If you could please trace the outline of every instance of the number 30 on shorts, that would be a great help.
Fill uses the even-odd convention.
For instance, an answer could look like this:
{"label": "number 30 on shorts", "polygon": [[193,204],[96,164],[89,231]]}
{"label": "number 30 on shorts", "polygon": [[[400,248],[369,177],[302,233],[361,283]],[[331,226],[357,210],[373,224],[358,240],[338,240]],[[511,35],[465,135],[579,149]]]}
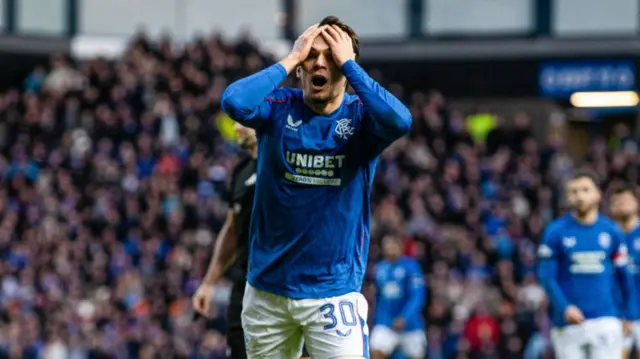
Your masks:
{"label": "number 30 on shorts", "polygon": [[[338,304],[338,309],[340,313],[341,320],[343,325],[348,327],[357,325],[357,319],[353,303],[346,301],[340,301]],[[338,319],[336,318],[335,307],[334,303],[329,303],[322,306],[319,310],[323,314],[323,318],[328,318],[331,322],[331,324],[326,325],[322,328],[325,330],[329,330],[337,327],[338,323]]]}

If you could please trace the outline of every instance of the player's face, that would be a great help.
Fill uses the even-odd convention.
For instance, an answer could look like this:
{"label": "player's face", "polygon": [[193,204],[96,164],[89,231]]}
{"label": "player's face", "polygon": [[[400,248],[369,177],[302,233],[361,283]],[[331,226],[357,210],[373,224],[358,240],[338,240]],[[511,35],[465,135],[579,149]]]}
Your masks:
{"label": "player's face", "polygon": [[567,199],[573,210],[579,213],[584,213],[597,208],[600,200],[600,192],[591,178],[581,177],[569,181],[567,185]]}
{"label": "player's face", "polygon": [[393,258],[398,257],[400,256],[402,252],[399,241],[394,238],[385,238],[382,244],[383,248],[383,253],[386,258]]}
{"label": "player's face", "polygon": [[236,122],[234,126],[237,134],[237,142],[241,147],[246,148],[251,148],[256,145],[257,141],[255,130],[244,126]]}
{"label": "player's face", "polygon": [[638,213],[638,202],[634,194],[630,192],[622,192],[611,197],[610,206],[610,213],[612,217],[617,218],[627,218]]}
{"label": "player's face", "polygon": [[322,36],[318,36],[314,41],[308,57],[302,64],[300,68],[300,76],[305,97],[312,102],[320,104],[329,102],[344,93],[346,89],[346,79],[332,57],[330,48]]}

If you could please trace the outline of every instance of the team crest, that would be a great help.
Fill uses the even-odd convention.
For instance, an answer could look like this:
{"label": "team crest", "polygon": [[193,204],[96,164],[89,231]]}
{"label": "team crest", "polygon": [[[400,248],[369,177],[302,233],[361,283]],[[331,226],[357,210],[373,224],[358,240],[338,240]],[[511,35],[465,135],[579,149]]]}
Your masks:
{"label": "team crest", "polygon": [[562,241],[563,245],[568,248],[574,247],[576,244],[576,237],[564,237]]}
{"label": "team crest", "polygon": [[351,123],[351,119],[345,118],[344,118],[337,121],[335,129],[336,134],[341,138],[346,140],[348,137],[353,135],[355,130],[354,126]]}
{"label": "team crest", "polygon": [[394,276],[396,279],[400,279],[404,277],[405,275],[405,270],[402,268],[401,267],[397,267],[394,271]]}
{"label": "team crest", "polygon": [[609,234],[604,232],[599,234],[598,239],[599,244],[604,248],[608,248],[610,246],[611,242],[611,238]]}

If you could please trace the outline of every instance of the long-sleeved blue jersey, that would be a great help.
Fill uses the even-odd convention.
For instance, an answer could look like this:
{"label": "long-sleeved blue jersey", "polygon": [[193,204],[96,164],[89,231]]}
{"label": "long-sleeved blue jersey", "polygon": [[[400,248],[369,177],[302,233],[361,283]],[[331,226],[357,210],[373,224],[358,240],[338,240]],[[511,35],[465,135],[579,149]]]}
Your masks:
{"label": "long-sleeved blue jersey", "polygon": [[[626,242],[629,252],[629,263],[628,267],[633,279],[636,292],[636,300],[640,299],[640,225],[638,225],[632,230],[625,233]],[[639,303],[635,303],[636,307],[634,311],[635,317],[629,319],[638,320],[640,315],[638,308]],[[625,304],[623,301],[621,308],[624,314]]]}
{"label": "long-sleeved blue jersey", "polygon": [[375,312],[375,325],[381,325],[391,328],[395,319],[400,318],[405,320],[405,331],[412,331],[425,329],[422,317],[422,310],[426,297],[426,289],[422,271],[417,261],[408,257],[402,257],[395,261],[383,261],[378,264],[375,271],[375,281],[377,290]]}
{"label": "long-sleeved blue jersey", "polygon": [[609,316],[618,317],[619,313],[616,292],[620,289],[626,306],[624,316],[634,316],[636,296],[633,281],[627,267],[628,252],[623,233],[613,221],[600,214],[595,223],[588,225],[579,222],[571,215],[566,215],[551,223],[548,227],[538,251],[539,262],[538,271],[539,279],[547,294],[551,303],[551,318],[555,326],[561,327],[567,325],[563,315],[568,305],[575,305],[580,309],[586,319],[590,319]]}
{"label": "long-sleeved blue jersey", "polygon": [[358,96],[345,95],[341,106],[329,115],[316,114],[305,104],[301,90],[277,87],[288,77],[285,68],[278,64],[231,84],[224,92],[221,100],[223,109],[230,117],[246,126],[255,128],[258,138],[258,174],[250,233],[250,250],[248,282],[258,289],[291,298],[320,298],[340,295],[360,290],[366,266],[369,243],[370,211],[370,193],[378,156],[385,147],[409,131],[411,124],[411,113],[402,103],[368,76],[364,70],[353,61],[347,61],[341,70]]}

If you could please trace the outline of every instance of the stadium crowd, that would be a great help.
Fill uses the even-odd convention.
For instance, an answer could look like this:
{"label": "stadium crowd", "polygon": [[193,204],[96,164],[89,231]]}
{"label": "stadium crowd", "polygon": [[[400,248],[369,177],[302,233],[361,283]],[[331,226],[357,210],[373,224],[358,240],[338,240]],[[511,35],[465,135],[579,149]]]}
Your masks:
{"label": "stadium crowd", "polygon": [[[232,45],[218,38],[196,41],[177,52],[168,39],[153,44],[140,36],[119,61],[96,60],[77,62],[56,55],[48,68],[38,68],[25,80],[24,87],[0,94],[0,256],[0,358],[226,358],[224,312],[230,287],[222,284],[216,292],[216,318],[209,321],[195,315],[189,301],[206,269],[212,246],[226,212],[224,193],[230,170],[242,154],[233,143],[228,118],[220,115],[219,96],[230,81],[257,71],[271,61],[247,39]],[[544,226],[560,212],[559,185],[571,172],[574,164],[556,133],[546,141],[535,140],[526,114],[519,114],[511,127],[498,125],[486,133],[472,134],[467,130],[465,114],[450,108],[440,93],[403,93],[402,86],[381,79],[413,110],[413,132],[382,154],[374,186],[374,207],[370,268],[380,259],[379,239],[389,231],[404,235],[406,254],[419,258],[425,270],[429,294],[424,313],[428,326],[429,354],[430,359],[535,359],[546,356],[549,326],[544,295],[534,276],[536,245]],[[587,160],[610,182],[633,175],[626,164],[638,161],[623,127],[614,142],[594,141]],[[365,296],[372,301],[376,293],[370,281],[364,287]],[[629,151],[610,151],[625,146]]]}

